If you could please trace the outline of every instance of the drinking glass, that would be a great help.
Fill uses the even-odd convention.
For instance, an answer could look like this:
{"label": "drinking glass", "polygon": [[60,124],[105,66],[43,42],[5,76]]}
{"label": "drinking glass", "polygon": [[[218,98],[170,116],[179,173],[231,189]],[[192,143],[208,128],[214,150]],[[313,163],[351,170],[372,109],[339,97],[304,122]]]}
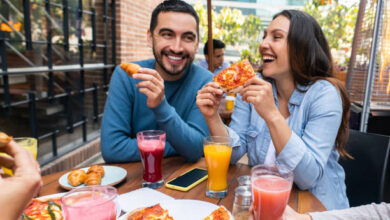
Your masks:
{"label": "drinking glass", "polygon": [[[37,156],[37,139],[32,137],[16,137],[18,138],[13,138],[13,139],[17,144],[26,149],[30,151],[33,155],[36,160]],[[3,170],[5,174],[7,174],[11,176],[13,176],[13,174],[12,170],[4,167],[2,167]],[[8,155],[4,153],[2,153],[0,154],[9,156]]]}
{"label": "drinking glass", "polygon": [[265,164],[254,166],[251,170],[251,179],[252,197],[255,215],[255,220],[282,220],[282,216],[288,201],[293,181],[293,172],[286,167],[282,165],[266,165]]}
{"label": "drinking glass", "polygon": [[231,111],[235,108],[234,107],[235,97],[230,95],[227,95],[225,99],[225,106],[226,110]]}
{"label": "drinking glass", "polygon": [[61,198],[63,214],[65,220],[88,220],[92,219],[97,220],[114,220],[118,217],[120,212],[117,206],[117,199],[118,195],[117,191],[114,187],[108,186],[99,186],[90,186],[74,189],[66,194]]}
{"label": "drinking glass", "polygon": [[207,165],[208,177],[206,193],[206,196],[213,198],[224,198],[227,194],[227,175],[231,156],[232,150],[232,139],[228,137],[213,136],[209,136],[204,138],[204,152],[206,164]]}
{"label": "drinking glass", "polygon": [[141,131],[137,133],[137,141],[143,167],[143,181],[142,186],[152,188],[158,188],[162,186],[164,182],[162,175],[162,161],[164,153],[165,146],[166,140],[166,133],[161,130],[144,130],[146,131]]}

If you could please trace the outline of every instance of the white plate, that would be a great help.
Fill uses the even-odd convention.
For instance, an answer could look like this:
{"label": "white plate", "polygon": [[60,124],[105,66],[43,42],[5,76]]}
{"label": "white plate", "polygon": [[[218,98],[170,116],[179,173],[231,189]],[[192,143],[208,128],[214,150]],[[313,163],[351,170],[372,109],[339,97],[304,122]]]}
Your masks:
{"label": "white plate", "polygon": [[[184,200],[169,200],[161,202],[160,204],[162,208],[167,209],[169,214],[173,219],[178,220],[200,220],[211,214],[211,212],[218,208],[218,206],[214,204],[208,202],[197,200],[186,200],[182,199]],[[126,220],[127,213],[126,214],[122,216],[117,220]]]}
{"label": "white plate", "polygon": [[[105,174],[101,181],[101,185],[108,185],[112,186],[117,184],[121,182],[126,176],[128,172],[124,169],[120,167],[114,166],[103,166]],[[61,187],[68,190],[84,187],[86,185],[82,184],[80,185],[75,187],[70,185],[68,182],[67,178],[69,174],[71,171],[61,176],[58,181]],[[80,168],[83,170],[87,172],[89,168],[90,167],[85,167],[87,168]]]}
{"label": "white plate", "polygon": [[131,211],[137,208],[144,207],[148,207],[161,202],[166,201],[174,200],[175,199],[165,194],[153,189],[147,188],[141,188],[130,192],[119,195],[119,204],[122,210],[126,213]]}
{"label": "white plate", "polygon": [[59,193],[47,195],[35,198],[36,199],[46,199],[58,197],[62,197],[65,193],[66,192],[62,193]]}

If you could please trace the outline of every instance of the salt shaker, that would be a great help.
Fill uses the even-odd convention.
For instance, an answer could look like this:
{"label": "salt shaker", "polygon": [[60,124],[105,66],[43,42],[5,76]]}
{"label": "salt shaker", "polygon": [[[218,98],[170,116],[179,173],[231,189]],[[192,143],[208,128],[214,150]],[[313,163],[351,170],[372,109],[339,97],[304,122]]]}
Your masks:
{"label": "salt shaker", "polygon": [[250,186],[246,185],[241,185],[243,186],[238,186],[235,190],[235,195],[233,207],[232,214],[233,215],[235,220],[246,220],[249,218],[250,212],[249,214],[249,210],[251,203],[251,190]]}
{"label": "salt shaker", "polygon": [[251,184],[250,176],[248,175],[244,175],[242,176],[241,176],[237,178],[238,184],[240,186],[250,186]]}

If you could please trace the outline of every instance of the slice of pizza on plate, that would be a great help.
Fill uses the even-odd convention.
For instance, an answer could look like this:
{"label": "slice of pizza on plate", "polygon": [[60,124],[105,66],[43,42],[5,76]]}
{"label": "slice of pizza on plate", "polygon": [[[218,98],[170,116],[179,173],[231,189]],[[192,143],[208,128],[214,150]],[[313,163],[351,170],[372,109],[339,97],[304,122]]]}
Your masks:
{"label": "slice of pizza on plate", "polygon": [[232,220],[234,219],[231,214],[225,207],[221,205],[218,209],[214,210],[211,214],[201,220]]}
{"label": "slice of pizza on plate", "polygon": [[256,74],[253,69],[252,65],[250,63],[247,59],[245,59],[223,70],[215,76],[213,77],[213,81],[219,84],[220,85],[222,90],[227,93],[237,93],[243,88],[243,84],[251,78],[255,76],[256,76]]}
{"label": "slice of pizza on plate", "polygon": [[63,218],[62,212],[61,209],[61,197],[53,197],[55,198],[39,199],[33,199],[31,202],[24,211],[20,219],[23,220],[62,220]]}
{"label": "slice of pizza on plate", "polygon": [[127,213],[126,220],[172,220],[174,219],[170,216],[169,215],[168,210],[164,209],[159,205],[161,204],[156,204],[156,205],[144,208],[139,208],[134,210],[128,214]]}

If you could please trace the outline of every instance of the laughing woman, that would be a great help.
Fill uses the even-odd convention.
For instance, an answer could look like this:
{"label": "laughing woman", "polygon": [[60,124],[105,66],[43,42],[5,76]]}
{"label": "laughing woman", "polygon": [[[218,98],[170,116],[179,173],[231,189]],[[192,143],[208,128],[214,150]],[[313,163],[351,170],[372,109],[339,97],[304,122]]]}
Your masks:
{"label": "laughing woman", "polygon": [[332,59],[327,41],[319,25],[314,18],[303,12],[295,10],[284,10],[274,16],[273,20],[265,31],[263,40],[259,48],[264,64],[261,78],[255,77],[246,82],[237,99],[230,127],[225,127],[217,111],[221,99],[222,91],[217,84],[213,83],[206,84],[197,94],[197,105],[204,116],[212,136],[229,136],[234,139],[231,163],[236,163],[246,152],[249,159],[249,165],[266,164],[282,164],[294,171],[294,183],[301,189],[311,191],[325,206],[328,210],[335,209],[341,209],[349,207],[348,200],[346,196],[345,174],[343,169],[338,162],[339,156],[347,156],[344,146],[348,136],[348,124],[350,103],[345,89],[341,83],[333,77]]}

